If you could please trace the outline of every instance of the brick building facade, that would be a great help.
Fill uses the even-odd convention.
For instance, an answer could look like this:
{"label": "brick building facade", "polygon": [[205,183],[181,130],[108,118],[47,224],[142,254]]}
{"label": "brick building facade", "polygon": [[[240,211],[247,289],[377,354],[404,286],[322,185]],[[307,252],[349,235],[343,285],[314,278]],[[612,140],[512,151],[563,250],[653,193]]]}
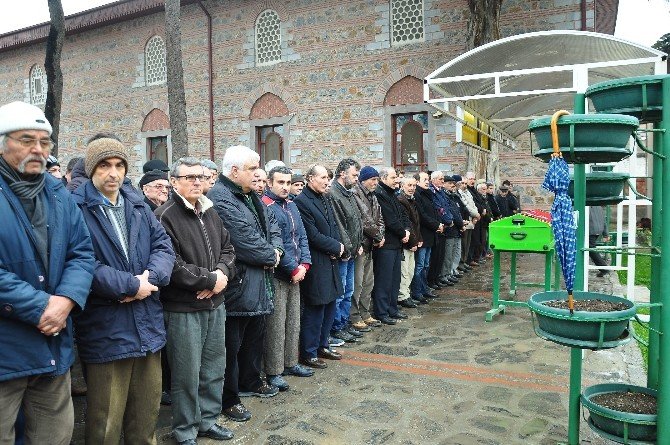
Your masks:
{"label": "brick building facade", "polygon": [[[410,170],[421,167],[463,173],[477,150],[461,140],[460,124],[452,119],[433,119],[433,110],[423,103],[423,77],[466,50],[465,33],[469,12],[466,0],[229,0],[225,1],[182,1],[182,46],[188,122],[189,154],[209,159],[211,148],[218,163],[227,146],[241,144],[259,149],[265,159],[279,156],[290,166],[300,170],[317,161],[332,165],[345,156],[355,157],[362,164],[401,165]],[[165,34],[163,2],[159,0],[125,0],[68,17],[62,60],[64,87],[59,146],[62,160],[81,154],[87,138],[100,131],[116,132],[134,150],[130,175],[137,178],[142,165],[150,156],[172,161],[167,93],[161,56]],[[500,20],[502,36],[552,29],[582,29],[613,34],[617,0],[504,0]],[[40,77],[48,25],[40,25],[0,36],[0,103],[16,100],[40,102],[46,80]],[[525,205],[546,206],[545,197],[536,194],[544,169],[520,143],[518,149],[501,148],[497,158],[500,178],[510,178],[522,187]],[[212,83],[209,74],[208,14],[211,18]],[[210,86],[215,113],[210,115]],[[490,154],[481,151],[480,158],[490,158]]]}

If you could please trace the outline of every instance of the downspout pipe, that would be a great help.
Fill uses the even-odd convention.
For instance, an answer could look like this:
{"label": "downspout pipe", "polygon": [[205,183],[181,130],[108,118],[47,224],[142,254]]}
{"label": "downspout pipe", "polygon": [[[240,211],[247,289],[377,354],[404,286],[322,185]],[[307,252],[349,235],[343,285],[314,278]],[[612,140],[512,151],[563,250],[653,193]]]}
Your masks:
{"label": "downspout pipe", "polygon": [[209,125],[210,141],[209,154],[210,160],[214,161],[215,154],[214,145],[214,107],[213,84],[213,65],[212,22],[212,18],[210,14],[203,4],[201,0],[196,1],[207,18],[207,24],[208,36],[207,40],[208,50],[208,61],[209,83],[208,87],[209,93]]}
{"label": "downspout pipe", "polygon": [[[581,0],[581,6],[580,4],[581,10],[581,31],[587,31],[587,21],[586,17],[587,13],[587,0]],[[595,2],[594,4],[594,11],[595,9]]]}

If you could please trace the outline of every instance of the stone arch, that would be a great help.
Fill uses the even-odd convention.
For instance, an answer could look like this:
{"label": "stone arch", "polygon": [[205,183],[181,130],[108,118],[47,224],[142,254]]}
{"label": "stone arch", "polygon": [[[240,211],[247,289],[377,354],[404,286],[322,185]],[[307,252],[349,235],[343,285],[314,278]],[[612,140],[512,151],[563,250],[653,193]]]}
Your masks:
{"label": "stone arch", "polygon": [[250,92],[245,100],[245,104],[244,108],[249,110],[251,114],[251,108],[256,104],[257,100],[267,93],[271,93],[280,98],[285,104],[289,113],[293,112],[297,107],[294,99],[288,91],[281,87],[277,87],[270,84],[266,84],[256,88]]}
{"label": "stone arch", "polygon": [[[376,89],[373,98],[374,105],[383,106],[388,93],[392,86],[404,78],[408,76],[415,78],[420,81],[422,89],[423,87],[423,80],[429,73],[429,71],[423,68],[415,66],[404,66],[394,71],[385,78]],[[411,102],[414,103],[423,103],[423,89],[421,92],[421,98],[419,102]]]}
{"label": "stone arch", "polygon": [[274,11],[278,14],[279,18],[282,23],[286,22],[290,17],[283,2],[272,0],[265,0],[258,2],[249,10],[249,14],[246,16],[248,21],[247,27],[255,29],[255,25],[259,15],[264,11],[269,9]]}
{"label": "stone arch", "polygon": [[278,96],[270,92],[266,92],[252,105],[249,117],[250,120],[265,119],[276,117],[285,116],[289,114],[289,110],[285,102]]}
{"label": "stone arch", "polygon": [[142,124],[141,131],[144,132],[170,129],[170,123],[169,118],[166,113],[156,107],[147,114]]}
{"label": "stone arch", "polygon": [[416,77],[408,75],[403,78],[392,85],[387,92],[384,101],[384,106],[391,106],[423,103],[423,82]]}

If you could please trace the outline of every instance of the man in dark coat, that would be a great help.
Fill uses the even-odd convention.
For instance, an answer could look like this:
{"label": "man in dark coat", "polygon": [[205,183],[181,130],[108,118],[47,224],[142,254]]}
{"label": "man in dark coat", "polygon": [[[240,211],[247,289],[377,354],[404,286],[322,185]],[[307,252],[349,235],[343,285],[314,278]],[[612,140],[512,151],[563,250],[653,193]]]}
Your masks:
{"label": "man in dark coat", "polygon": [[264,350],[264,369],[269,383],[282,391],[288,390],[289,386],[282,376],[284,374],[306,377],[313,375],[314,371],[299,364],[300,302],[300,290],[299,283],[303,281],[311,266],[311,258],[305,229],[296,204],[288,199],[291,183],[292,172],[287,166],[279,166],[271,169],[268,174],[268,186],[261,201],[268,206],[269,212],[273,214],[281,230],[284,253],[274,275],[275,296],[273,313],[267,317],[267,329]]}
{"label": "man in dark coat", "polygon": [[208,194],[231,237],[236,257],[236,275],[225,291],[225,304],[227,313],[226,328],[226,367],[222,403],[223,413],[229,418],[236,421],[248,421],[252,415],[241,402],[240,397],[254,396],[261,397],[272,397],[278,393],[278,388],[268,384],[261,377],[261,365],[266,327],[265,316],[273,312],[273,269],[277,267],[284,252],[280,230],[273,216],[251,188],[260,159],[257,153],[245,146],[228,147],[224,155],[221,173],[217,182]]}
{"label": "man in dark coat", "polygon": [[341,239],[345,247],[345,253],[339,264],[339,270],[344,289],[343,293],[336,300],[336,311],[331,336],[349,342],[354,342],[356,338],[361,337],[362,333],[351,326],[349,322],[350,311],[354,289],[354,279],[355,259],[362,254],[362,247],[363,235],[360,212],[353,194],[352,189],[358,181],[360,166],[357,161],[350,158],[344,158],[338,165],[335,171],[335,178],[332,184],[330,194]]}
{"label": "man in dark coat", "polygon": [[495,196],[495,200],[501,213],[501,217],[506,217],[514,215],[516,211],[517,206],[516,199],[513,195],[509,193],[509,187],[505,185],[501,185],[498,190],[498,194]]}
{"label": "man in dark coat", "polygon": [[163,204],[167,201],[169,195],[170,185],[167,173],[160,170],[152,170],[152,171],[145,173],[139,182],[139,187],[145,197],[144,200],[153,212],[159,206]]}
{"label": "man in dark coat", "polygon": [[398,199],[402,206],[404,212],[410,223],[410,233],[409,240],[403,244],[403,255],[401,263],[401,280],[398,298],[398,304],[406,308],[417,308],[417,303],[411,297],[410,286],[414,276],[415,268],[415,252],[423,246],[420,218],[415,199],[416,185],[416,179],[412,176],[407,176],[402,178],[400,191],[398,195]]}
{"label": "man in dark coat", "polygon": [[481,257],[482,252],[484,248],[485,238],[483,231],[483,227],[486,225],[484,221],[489,218],[486,211],[487,209],[487,205],[485,196],[478,192],[475,185],[476,177],[473,172],[467,172],[466,175],[467,188],[471,195],[474,203],[480,216],[479,220],[475,223],[472,235],[468,261],[471,266],[476,266],[485,262]]}
{"label": "man in dark coat", "polygon": [[324,194],[328,185],[328,172],[323,165],[312,165],[305,174],[307,185],[295,201],[300,212],[307,235],[312,262],[312,266],[300,285],[303,304],[303,309],[300,332],[300,362],[304,365],[319,369],[328,367],[322,359],[340,359],[342,355],[330,349],[329,337],[335,314],[335,303],[337,296],[343,294],[343,288],[339,273],[338,259],[344,254],[345,248],[341,241],[332,205]]}
{"label": "man in dark coat", "polygon": [[0,299],[2,310],[0,324],[0,443],[13,444],[15,439],[15,424],[20,407],[31,407],[23,411],[29,427],[25,432],[27,443],[68,445],[73,432],[74,416],[70,387],[70,367],[74,361],[72,320],[71,313],[75,308],[82,309],[86,303],[95,263],[91,241],[81,214],[60,180],[45,173],[46,158],[54,143],[49,139],[53,128],[38,107],[21,102],[14,102],[0,107],[0,228]]}
{"label": "man in dark coat", "polygon": [[195,445],[197,435],[219,440],[227,440],[233,438],[233,432],[216,423],[221,411],[221,399],[226,359],[224,290],[235,273],[235,256],[228,232],[209,199],[202,194],[204,186],[209,183],[200,161],[193,158],[181,158],[173,164],[171,179],[173,190],[171,198],[154,212],[170,237],[177,257],[169,284],[161,292],[167,335],[165,352],[171,365],[172,395],[172,423],[174,439],[181,445]]}
{"label": "man in dark coat", "polygon": [[373,259],[375,282],[372,294],[374,305],[375,317],[383,323],[391,325],[396,324],[396,319],[406,319],[407,315],[398,310],[397,303],[401,276],[402,244],[409,241],[410,231],[410,223],[395,195],[395,187],[397,176],[395,169],[391,167],[385,167],[380,172],[380,181],[375,193],[380,204],[385,225],[385,241],[384,245],[373,251]]}
{"label": "man in dark coat", "polygon": [[442,288],[448,286],[453,286],[454,282],[447,280],[441,281],[442,270],[445,263],[446,254],[448,249],[446,234],[454,225],[454,217],[451,213],[451,209],[444,188],[444,173],[438,170],[431,173],[431,182],[429,188],[431,192],[432,201],[442,223],[444,228],[443,232],[436,234],[434,247],[431,252],[430,264],[428,274],[428,283],[437,288]]}
{"label": "man in dark coat", "polygon": [[75,318],[78,349],[81,360],[86,363],[87,383],[87,417],[85,434],[87,443],[118,443],[122,432],[127,443],[155,443],[155,430],[161,394],[161,368],[160,351],[165,345],[165,329],[158,287],[168,285],[175,258],[170,239],[163,228],[135,190],[123,183],[128,166],[128,151],[118,139],[103,137],[89,143],[86,150],[85,169],[90,180],[82,184],[73,195],[82,212],[91,235],[97,261],[89,298],[85,310]]}
{"label": "man in dark coat", "polygon": [[432,289],[428,287],[427,273],[428,274],[432,248],[435,244],[436,237],[444,231],[444,225],[440,220],[440,215],[433,205],[432,198],[432,193],[430,189],[430,177],[425,171],[414,175],[417,182],[417,189],[415,193],[416,206],[419,213],[420,221],[420,228],[423,242],[422,246],[418,249],[415,255],[415,269],[410,290],[412,298],[421,303],[427,303],[427,298],[433,298],[436,296]]}

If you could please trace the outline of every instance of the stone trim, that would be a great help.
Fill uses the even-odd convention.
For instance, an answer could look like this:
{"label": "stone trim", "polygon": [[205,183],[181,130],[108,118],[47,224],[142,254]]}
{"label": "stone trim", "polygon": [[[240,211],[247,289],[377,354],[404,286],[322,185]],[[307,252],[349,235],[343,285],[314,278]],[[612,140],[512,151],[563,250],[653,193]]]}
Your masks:
{"label": "stone trim", "polygon": [[384,106],[384,101],[389,90],[395,83],[407,76],[415,77],[423,81],[430,71],[423,67],[412,65],[407,65],[395,70],[382,81],[375,90],[372,100],[374,106]]}
{"label": "stone trim", "polygon": [[375,11],[378,15],[373,24],[378,31],[375,36],[375,41],[366,45],[366,50],[371,51],[392,48],[401,48],[408,45],[424,43],[445,38],[445,34],[441,27],[441,22],[440,18],[443,12],[438,6],[438,0],[423,0],[424,28],[424,38],[420,40],[414,40],[409,42],[395,43],[391,43],[391,0],[387,0],[375,6]]}

